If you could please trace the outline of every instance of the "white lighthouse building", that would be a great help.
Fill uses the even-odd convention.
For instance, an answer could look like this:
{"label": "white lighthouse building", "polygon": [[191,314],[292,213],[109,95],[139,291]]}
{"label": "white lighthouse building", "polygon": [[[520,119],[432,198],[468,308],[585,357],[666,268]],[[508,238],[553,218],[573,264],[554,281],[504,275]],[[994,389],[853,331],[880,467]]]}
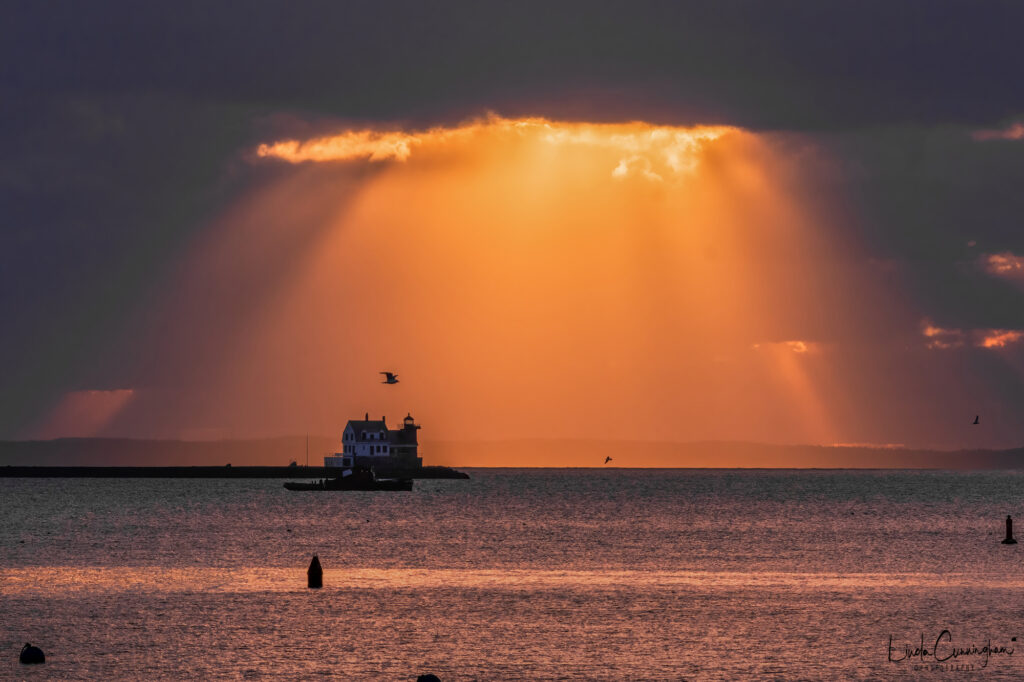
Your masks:
{"label": "white lighthouse building", "polygon": [[324,457],[324,467],[345,467],[362,466],[371,467],[377,470],[421,468],[423,459],[418,456],[417,431],[421,428],[408,413],[399,429],[391,429],[387,428],[385,416],[378,420],[371,420],[367,412],[363,420],[349,420],[342,434],[342,451]]}

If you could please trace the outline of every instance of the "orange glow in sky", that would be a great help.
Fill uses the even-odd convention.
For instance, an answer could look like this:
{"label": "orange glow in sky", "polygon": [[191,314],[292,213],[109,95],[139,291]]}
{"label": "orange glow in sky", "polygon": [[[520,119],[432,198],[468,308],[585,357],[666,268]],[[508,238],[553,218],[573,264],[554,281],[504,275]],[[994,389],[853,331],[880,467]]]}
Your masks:
{"label": "orange glow in sky", "polygon": [[105,427],[116,419],[121,412],[135,397],[135,391],[128,389],[117,389],[113,390],[87,390],[69,391],[60,398],[40,424],[36,425],[30,435],[34,438],[45,439],[64,437],[90,437],[101,435]]}
{"label": "orange glow in sky", "polygon": [[[832,342],[889,323],[894,298],[845,261],[856,248],[833,237],[830,197],[805,196],[801,179],[828,170],[827,158],[734,128],[581,123],[493,117],[461,126],[420,131],[347,131],[311,140],[270,141],[258,148],[257,163],[287,163],[290,170],[231,208],[196,242],[154,312],[149,365],[163,373],[170,388],[149,390],[121,415],[172,435],[206,430],[231,434],[339,433],[346,420],[368,411],[396,422],[410,412],[423,424],[423,440],[573,438],[685,441],[717,439],[823,443],[861,441],[860,426],[874,418],[871,408],[833,389],[856,372]],[[397,371],[402,383],[383,387],[377,372]]]}
{"label": "orange glow in sky", "polygon": [[1004,330],[996,329],[994,330],[988,330],[988,332],[982,339],[980,345],[985,348],[1001,348],[1011,344],[1019,342],[1024,336],[1024,331],[1016,330]]}
{"label": "orange glow in sky", "polygon": [[1024,258],[1009,252],[994,254],[987,255],[984,259],[984,264],[988,273],[998,276],[1010,278],[1024,278]]}
{"label": "orange glow in sky", "polygon": [[420,132],[362,130],[347,130],[335,135],[302,141],[292,139],[262,144],[256,149],[259,157],[280,159],[291,163],[365,160],[374,161],[392,160],[406,161],[415,153],[428,154],[451,146],[479,143],[493,143],[498,140],[547,145],[555,148],[567,146],[613,151],[619,158],[610,171],[613,177],[620,178],[635,174],[657,181],[694,169],[696,158],[704,144],[718,138],[734,129],[726,127],[692,127],[654,126],[642,123],[604,124],[550,121],[539,117],[514,120],[492,116],[486,119],[451,128],[439,127]]}

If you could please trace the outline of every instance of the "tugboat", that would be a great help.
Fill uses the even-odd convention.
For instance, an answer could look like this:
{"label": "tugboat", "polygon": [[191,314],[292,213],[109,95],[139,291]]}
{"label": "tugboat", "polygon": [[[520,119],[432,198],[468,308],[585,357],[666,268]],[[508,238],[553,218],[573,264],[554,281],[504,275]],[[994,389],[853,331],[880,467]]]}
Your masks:
{"label": "tugboat", "polygon": [[372,469],[368,469],[363,466],[342,471],[340,476],[307,483],[295,482],[287,482],[283,484],[286,489],[294,491],[330,491],[337,490],[346,491],[350,490],[369,491],[411,491],[413,487],[413,480],[407,479],[377,478]]}

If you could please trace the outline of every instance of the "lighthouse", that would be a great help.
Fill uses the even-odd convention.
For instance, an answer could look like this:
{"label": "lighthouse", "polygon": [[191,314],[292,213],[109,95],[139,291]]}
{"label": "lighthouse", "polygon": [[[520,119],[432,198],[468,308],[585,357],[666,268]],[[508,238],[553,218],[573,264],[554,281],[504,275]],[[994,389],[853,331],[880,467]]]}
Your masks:
{"label": "lighthouse", "polygon": [[415,421],[410,412],[406,415],[400,428],[391,429],[387,426],[386,417],[382,416],[379,420],[372,420],[367,413],[362,420],[349,420],[342,434],[342,450],[324,458],[324,467],[346,467],[361,466],[370,467],[377,471],[384,471],[392,469],[418,469],[422,467],[422,459],[418,454],[418,441],[417,432],[421,428]]}

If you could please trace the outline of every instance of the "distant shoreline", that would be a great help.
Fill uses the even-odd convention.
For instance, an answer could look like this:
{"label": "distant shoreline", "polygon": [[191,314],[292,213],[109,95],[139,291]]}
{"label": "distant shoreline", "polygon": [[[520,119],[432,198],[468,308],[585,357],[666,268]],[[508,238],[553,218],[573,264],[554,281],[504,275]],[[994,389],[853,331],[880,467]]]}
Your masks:
{"label": "distant shoreline", "polygon": [[[488,441],[425,441],[420,449],[426,464],[463,468],[532,468],[731,469],[865,469],[986,470],[1024,469],[1024,447],[998,450],[986,449],[939,450],[862,446],[784,445],[726,441],[668,442],[589,440],[520,439]],[[337,438],[310,436],[307,455],[305,435],[262,439],[211,441],[190,441],[105,438],[73,438],[44,441],[0,441],[0,467],[204,467],[216,469],[231,463],[233,468],[252,467],[286,468],[291,461],[307,472],[322,471],[323,456],[338,450]],[[303,467],[307,461],[315,466]]]}
{"label": "distant shoreline", "polygon": [[[0,478],[194,478],[198,479],[225,478],[231,479],[302,478],[327,478],[340,475],[337,467],[275,466],[148,466],[133,467],[113,466],[7,466],[0,466]],[[402,478],[425,479],[468,479],[466,474],[447,467],[425,467],[421,470],[405,472],[393,472],[389,474]]]}

